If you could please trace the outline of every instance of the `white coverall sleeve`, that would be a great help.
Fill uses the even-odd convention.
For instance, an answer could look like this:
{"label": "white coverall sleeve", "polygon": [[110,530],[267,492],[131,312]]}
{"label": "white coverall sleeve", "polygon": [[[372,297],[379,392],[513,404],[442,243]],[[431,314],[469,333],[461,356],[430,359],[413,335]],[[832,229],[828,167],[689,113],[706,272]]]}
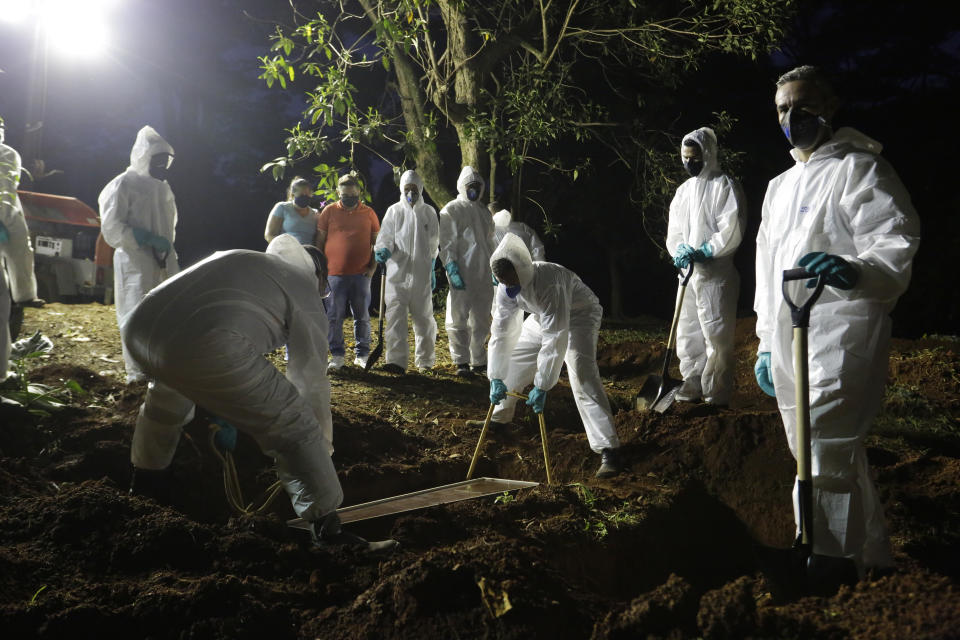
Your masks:
{"label": "white coverall sleeve", "polygon": [[716,219],[718,231],[706,239],[713,251],[713,257],[719,257],[731,255],[736,251],[742,240],[743,232],[741,223],[742,217],[741,209],[742,203],[739,196],[739,191],[732,179],[727,176],[723,176],[721,189],[720,189],[715,203]]}
{"label": "white coverall sleeve", "polygon": [[101,216],[101,231],[106,242],[115,249],[123,249],[129,253],[136,251],[139,246],[133,234],[133,227],[127,223],[131,205],[129,195],[120,176],[105,187],[99,198],[99,204]]}
{"label": "white coverall sleeve", "polygon": [[505,380],[509,373],[512,353],[521,333],[523,320],[523,314],[515,299],[511,299],[506,293],[505,286],[497,286],[495,298],[491,328],[491,335],[488,348],[488,379],[492,380],[496,379]]}
{"label": "white coverall sleeve", "polygon": [[550,310],[539,317],[542,339],[542,344],[537,360],[537,372],[534,378],[534,385],[547,392],[556,385],[566,354],[569,341],[570,311],[570,282],[558,282],[550,286],[546,296],[546,308]]}
{"label": "white coverall sleeve", "polygon": [[396,223],[395,206],[390,206],[387,211],[381,223],[380,230],[378,233],[374,249],[378,250],[386,248],[392,253],[396,253],[396,247],[394,241],[396,230]]}
{"label": "white coverall sleeve", "polygon": [[[756,332],[760,342],[757,353],[768,352],[772,351],[774,326],[776,321],[776,306],[771,303],[772,289],[774,280],[772,276],[773,264],[767,241],[767,223],[770,211],[771,189],[769,186],[765,196],[762,211],[762,218],[756,238],[756,256],[755,260],[756,274],[754,309],[757,315]],[[776,291],[779,295],[779,286]]]}
{"label": "white coverall sleeve", "polygon": [[893,169],[881,158],[864,172],[862,163],[851,163],[850,170],[840,202],[841,209],[847,214],[858,254],[854,256],[842,256],[858,269],[860,277],[856,286],[849,291],[837,290],[838,294],[854,299],[867,299],[883,303],[893,303],[907,288],[911,275],[913,257],[919,247],[920,223],[907,191]]}
{"label": "white coverall sleeve", "polygon": [[456,226],[452,218],[445,208],[440,211],[439,218],[439,254],[442,263],[445,267],[450,261],[457,261],[460,267],[461,258],[457,251],[458,240]]}
{"label": "white coverall sleeve", "polygon": [[289,357],[286,376],[313,409],[316,417],[321,426],[324,442],[329,453],[333,452],[333,438],[330,402],[330,387],[326,372],[327,366],[327,333],[329,324],[326,315],[322,310],[310,311],[301,309],[291,315],[288,340],[287,344]]}
{"label": "white coverall sleeve", "polygon": [[431,215],[429,216],[428,229],[429,245],[432,251],[432,262],[436,260],[436,258],[439,253],[439,243],[440,233],[438,216],[436,211],[432,206],[426,205]]}
{"label": "white coverall sleeve", "polygon": [[680,199],[681,201],[680,188],[672,199],[669,209],[668,226],[666,241],[666,249],[671,257],[675,257],[679,245],[685,241],[682,232],[680,217],[681,216],[680,207]]}
{"label": "white coverall sleeve", "polygon": [[[19,154],[7,147],[0,147],[0,222],[9,229],[18,213],[17,200],[17,190],[22,168]],[[0,374],[5,373],[0,370]]]}

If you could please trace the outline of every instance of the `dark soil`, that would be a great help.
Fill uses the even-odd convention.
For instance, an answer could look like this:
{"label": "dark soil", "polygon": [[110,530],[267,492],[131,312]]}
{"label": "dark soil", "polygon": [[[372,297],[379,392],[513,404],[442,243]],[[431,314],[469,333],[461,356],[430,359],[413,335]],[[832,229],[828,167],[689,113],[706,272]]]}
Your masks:
{"label": "dark soil", "polygon": [[[774,402],[757,391],[751,372],[756,344],[750,319],[738,325],[738,391],[730,409],[678,403],[665,415],[634,412],[630,401],[647,374],[658,369],[664,352],[656,340],[602,337],[600,359],[631,470],[609,481],[593,480],[599,457],[589,451],[569,390],[563,384],[549,396],[546,414],[554,485],[355,523],[350,530],[369,537],[395,537],[403,547],[387,559],[343,549],[314,549],[305,533],[285,526],[292,512],[283,495],[259,517],[234,517],[224,500],[220,464],[209,448],[208,416],[201,415],[187,427],[174,462],[175,499],[169,507],[128,495],[130,436],[143,389],[120,383],[115,345],[116,329],[111,307],[55,305],[27,312],[24,333],[56,323],[56,350],[32,369],[30,380],[57,386],[74,379],[86,392],[73,395],[69,408],[40,417],[8,404],[0,405],[0,626],[2,638],[525,638],[960,638],[960,362],[955,341],[895,342],[886,408],[869,443],[869,456],[883,498],[898,566],[894,573],[824,597],[779,599],[755,562],[754,544],[788,547],[794,537],[790,495],[794,469]],[[464,421],[484,417],[486,382],[456,380],[440,344],[441,365],[434,374],[398,376],[348,369],[333,380],[336,462],[349,504],[463,480],[479,432]],[[538,428],[530,413],[520,412],[511,431],[489,437],[476,475],[544,481]],[[242,433],[236,455],[244,496],[256,502],[275,478],[269,461]]]}

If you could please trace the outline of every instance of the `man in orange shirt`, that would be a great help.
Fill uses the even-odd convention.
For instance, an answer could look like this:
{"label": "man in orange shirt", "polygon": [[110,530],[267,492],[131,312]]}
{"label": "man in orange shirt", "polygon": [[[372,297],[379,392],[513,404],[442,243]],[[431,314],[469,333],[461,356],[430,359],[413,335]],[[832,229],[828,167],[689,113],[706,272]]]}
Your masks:
{"label": "man in orange shirt", "polygon": [[345,363],[345,346],[342,327],[348,303],[354,316],[355,357],[354,365],[363,367],[369,355],[371,336],[369,309],[371,298],[370,279],[377,268],[373,256],[373,249],[380,226],[376,213],[368,206],[360,202],[360,186],[354,174],[346,174],[338,180],[339,201],[325,207],[319,216],[315,244],[327,256],[329,276],[330,295],[326,302],[330,325],[328,340],[331,357],[327,371],[341,369]]}

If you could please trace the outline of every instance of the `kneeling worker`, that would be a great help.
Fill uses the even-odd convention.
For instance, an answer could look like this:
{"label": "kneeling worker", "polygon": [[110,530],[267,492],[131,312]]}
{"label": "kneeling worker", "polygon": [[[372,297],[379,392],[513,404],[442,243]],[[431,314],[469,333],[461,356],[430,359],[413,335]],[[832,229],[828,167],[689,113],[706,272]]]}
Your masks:
{"label": "kneeling worker", "polygon": [[[533,262],[525,243],[515,234],[507,234],[490,259],[493,275],[499,283],[495,298],[489,350],[488,376],[491,382],[490,403],[498,404],[491,420],[501,424],[511,422],[517,399],[506,395],[508,390],[519,391],[532,382],[534,386],[527,401],[535,413],[543,413],[546,393],[556,385],[562,365],[566,362],[571,388],[592,450],[602,455],[602,463],[595,477],[604,478],[616,475],[624,469],[618,450],[619,443],[609,402],[602,385],[596,359],[597,340],[602,316],[602,308],[595,294],[569,269],[551,262]],[[524,322],[523,312],[531,313]]]}
{"label": "kneeling worker", "polygon": [[[276,459],[278,475],[298,516],[314,524],[314,536],[318,544],[348,544],[374,550],[396,546],[394,541],[371,543],[341,530],[336,510],[344,497],[331,457],[333,450],[329,383],[326,372],[328,322],[320,292],[326,289],[326,258],[316,247],[304,247],[286,233],[272,240],[265,253],[243,250],[219,252],[156,287],[139,303],[124,326],[124,342],[150,380],[133,436],[131,458],[135,471],[130,493],[162,497],[169,482],[169,470],[183,427],[192,419],[196,402],[254,438],[264,453]],[[289,361],[285,378],[263,355],[287,344]]]}

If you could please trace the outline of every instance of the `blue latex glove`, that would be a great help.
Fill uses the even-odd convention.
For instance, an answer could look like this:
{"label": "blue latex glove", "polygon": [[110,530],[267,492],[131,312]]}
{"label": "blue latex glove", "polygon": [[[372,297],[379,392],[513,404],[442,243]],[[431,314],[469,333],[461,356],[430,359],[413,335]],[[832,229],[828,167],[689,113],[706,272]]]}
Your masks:
{"label": "blue latex glove", "polygon": [[455,261],[451,261],[444,266],[448,274],[448,277],[450,284],[454,289],[461,290],[465,290],[465,284],[459,272],[459,267]]}
{"label": "blue latex glove", "polygon": [[691,260],[692,255],[695,251],[691,245],[681,243],[678,248],[675,256],[673,260],[674,266],[678,268],[684,268],[688,266]]}
{"label": "blue latex glove", "polygon": [[168,253],[171,249],[171,244],[169,240],[162,236],[152,234],[150,239],[147,242],[147,244],[161,253]]}
{"label": "blue latex glove", "polygon": [[772,378],[771,368],[771,356],[770,352],[759,352],[757,360],[754,369],[756,380],[761,389],[769,396],[776,397],[775,390]]}
{"label": "blue latex glove", "polygon": [[[805,255],[799,260],[799,265],[816,274],[822,275],[826,284],[839,289],[848,290],[855,286],[859,278],[859,274],[855,267],[839,256],[822,252],[812,252]],[[811,288],[816,286],[816,279],[807,280],[806,286]]]}
{"label": "blue latex glove", "polygon": [[507,397],[507,388],[504,382],[500,379],[492,379],[490,387],[490,401],[492,405],[497,405]]}
{"label": "blue latex glove", "polygon": [[375,250],[375,261],[378,263],[383,264],[389,259],[392,254],[388,248],[383,248]]}
{"label": "blue latex glove", "polygon": [[219,427],[214,435],[214,443],[217,448],[224,452],[231,452],[235,449],[237,441],[237,429],[228,422],[221,418],[217,418],[212,421]]}
{"label": "blue latex glove", "polygon": [[136,241],[140,246],[148,245],[148,241],[153,234],[147,230],[142,228],[137,227],[133,227],[132,231]]}
{"label": "blue latex glove", "polygon": [[691,254],[691,259],[695,262],[705,262],[713,257],[713,251],[709,243],[705,241],[700,247]]}
{"label": "blue latex glove", "polygon": [[431,289],[432,291],[436,289],[437,285],[436,272],[435,270],[432,266],[430,271],[431,281]]}
{"label": "blue latex glove", "polygon": [[9,240],[9,233],[7,229],[3,223],[0,223],[0,244],[6,244]]}
{"label": "blue latex glove", "polygon": [[546,392],[538,387],[534,387],[528,395],[526,403],[528,406],[532,407],[533,411],[538,414],[543,413],[546,396]]}

